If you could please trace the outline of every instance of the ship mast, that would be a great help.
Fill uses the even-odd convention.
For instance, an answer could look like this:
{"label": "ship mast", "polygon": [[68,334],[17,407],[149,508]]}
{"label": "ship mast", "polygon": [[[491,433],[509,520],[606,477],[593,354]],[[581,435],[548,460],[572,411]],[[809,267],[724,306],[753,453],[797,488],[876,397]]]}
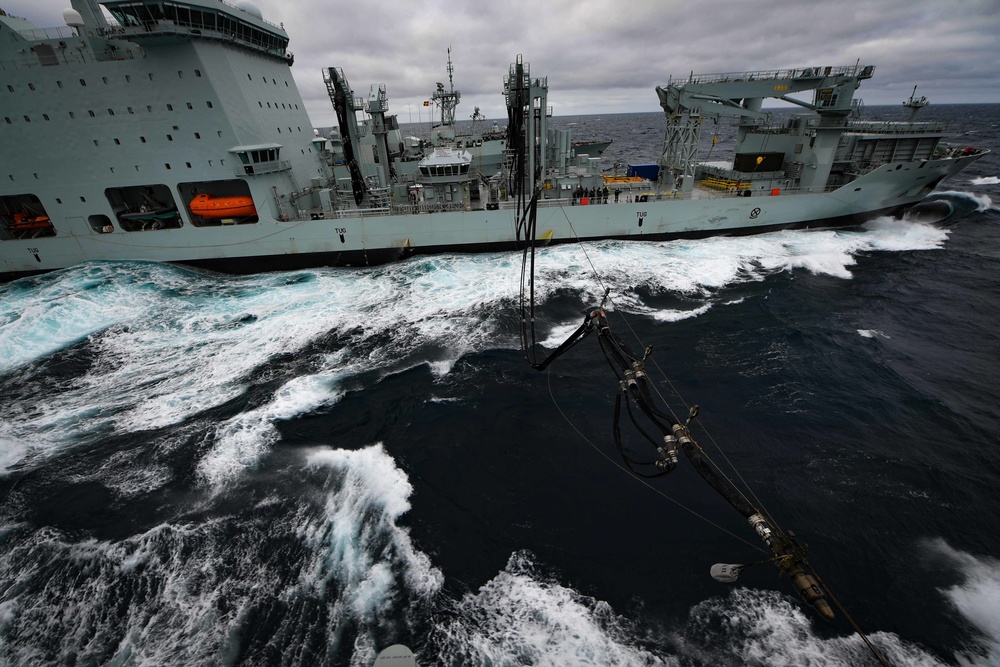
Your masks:
{"label": "ship mast", "polygon": [[925,95],[918,98],[914,97],[918,86],[915,85],[912,93],[908,100],[903,102],[903,106],[910,109],[910,114],[908,122],[913,123],[918,112],[921,109],[929,104],[929,102]]}
{"label": "ship mast", "polygon": [[447,67],[448,75],[448,91],[442,82],[437,82],[437,89],[432,95],[433,103],[441,109],[441,123],[433,127],[431,131],[431,143],[436,146],[446,146],[451,145],[455,138],[455,110],[461,98],[461,92],[454,89],[453,78],[453,66],[451,58],[451,50],[449,46]]}
{"label": "ship mast", "polygon": [[436,91],[432,95],[433,102],[441,109],[441,126],[446,127],[453,127],[455,123],[455,110],[462,94],[454,89],[453,80],[453,65],[451,57],[451,48],[449,47],[447,51],[448,55],[447,68],[449,89],[446,91],[443,83],[438,82]]}

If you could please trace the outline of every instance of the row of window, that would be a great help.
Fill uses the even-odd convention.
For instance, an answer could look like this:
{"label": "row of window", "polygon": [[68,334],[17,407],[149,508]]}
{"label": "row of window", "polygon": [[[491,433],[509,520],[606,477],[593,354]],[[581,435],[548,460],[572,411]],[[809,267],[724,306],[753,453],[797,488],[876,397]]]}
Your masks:
{"label": "row of window", "polygon": [[276,53],[283,53],[288,46],[288,39],[244,21],[222,9],[218,11],[210,7],[190,6],[182,3],[166,2],[162,4],[145,3],[109,2],[104,5],[122,26],[142,28],[153,32],[160,21],[168,21],[175,25],[199,31],[217,32],[230,37]]}
{"label": "row of window", "polygon": [[[296,104],[288,103],[286,108],[286,103],[281,103],[281,108],[290,110],[294,107],[295,111],[299,109],[299,106]],[[277,109],[279,103],[275,100],[273,108]],[[271,102],[266,102],[267,108],[272,108]],[[259,105],[263,108],[265,103],[259,100]]]}
{"label": "row of window", "polygon": [[[243,151],[236,153],[243,164],[259,164],[279,161],[280,156],[280,149],[271,148],[251,151]],[[172,163],[164,163],[164,168],[172,171]],[[299,150],[304,156],[307,151],[312,154],[312,148]],[[214,167],[214,160],[207,160],[207,167]],[[192,162],[185,162],[185,167],[189,169],[193,168]],[[34,171],[33,176],[35,180],[40,180],[38,173]],[[13,182],[15,178],[13,174],[8,174],[9,180]],[[225,166],[225,159],[219,159],[220,166]],[[134,165],[135,171],[140,172],[140,165]],[[109,167],[110,173],[115,173],[115,167]],[[141,142],[146,143],[145,137],[140,137]],[[62,204],[61,198],[56,198],[57,203]],[[80,196],[81,202],[86,202],[85,198]],[[171,135],[167,135],[168,139],[172,141]],[[121,143],[115,138],[116,145]],[[200,138],[197,132],[196,138]],[[96,146],[98,141],[94,140]]]}
{"label": "row of window", "polygon": [[[87,79],[81,78],[78,80],[81,87],[87,87]],[[37,89],[34,84],[29,82],[27,85],[29,91],[36,91]],[[12,84],[8,84],[7,87],[8,92],[13,93],[17,91]],[[62,80],[56,80],[56,86],[61,89],[65,87]],[[107,76],[102,76],[102,82],[107,85],[111,83]],[[124,78],[126,83],[133,81],[131,75],[126,74]],[[199,69],[194,69],[195,76],[200,78],[202,75]],[[151,72],[147,74],[150,81],[154,80],[154,73]],[[178,71],[178,77],[183,78],[183,71]]]}
{"label": "row of window", "polygon": [[[29,91],[38,91],[34,83],[30,82],[26,84]],[[17,92],[14,84],[7,84],[6,89],[11,93]],[[86,87],[87,83],[86,79],[80,77],[79,82],[82,87]],[[197,78],[203,77],[200,69],[195,69],[194,73]],[[59,89],[64,88],[63,81],[57,79],[56,84]],[[131,75],[126,74],[124,77],[126,84],[132,81]],[[105,85],[110,83],[109,77],[103,75],[102,80]],[[147,74],[150,81],[155,80],[154,73],[151,72]],[[178,78],[183,78],[184,73],[182,69],[177,71]],[[252,75],[248,72],[248,80],[253,81]],[[285,87],[290,87],[288,81],[284,80]],[[277,85],[276,79],[272,78],[272,84]],[[265,76],[261,79],[266,83],[268,77]]]}
{"label": "row of window", "polygon": [[[107,108],[107,116],[115,116],[115,110],[112,108]],[[7,124],[13,124],[14,120],[10,116],[5,116],[4,119]],[[135,109],[131,106],[126,108],[128,114],[135,115]],[[89,117],[97,117],[98,113],[93,110],[88,110]],[[28,114],[23,116],[25,122],[29,123],[33,121]],[[76,112],[68,111],[69,118],[76,119]],[[187,102],[186,107],[189,111],[194,109],[193,103]],[[43,120],[50,121],[51,119],[48,114],[44,113],[42,115]],[[174,111],[173,104],[166,104],[167,111]],[[146,105],[146,111],[152,113],[153,109],[152,105]],[[214,108],[212,101],[206,101],[207,108]],[[267,108],[272,108],[271,103],[267,102]],[[275,102],[273,108],[277,109],[278,102]],[[264,106],[263,102],[259,102],[262,109]],[[289,104],[287,109],[291,109],[293,105]],[[282,109],[287,107],[282,102]],[[298,104],[294,105],[296,111],[298,108]],[[288,131],[291,132],[290,126]]]}
{"label": "row of window", "polygon": [[[164,168],[167,170],[172,170],[172,166],[171,163],[164,163]],[[62,198],[57,197],[55,200],[57,204],[63,204]],[[186,168],[193,168],[192,162],[185,162]],[[209,167],[214,166],[214,160],[208,160],[207,163]],[[219,159],[220,166],[225,166],[225,159]],[[15,181],[13,174],[8,174],[9,181]],[[83,196],[78,197],[82,203],[86,203],[86,198]],[[134,165],[135,171],[140,172],[140,165]],[[33,173],[34,180],[39,180],[38,173]],[[115,167],[109,167],[110,173],[115,173]]]}
{"label": "row of window", "polygon": [[440,165],[420,166],[420,173],[425,176],[446,176],[463,175],[468,174],[470,165],[464,164]]}
{"label": "row of window", "polygon": [[[136,113],[134,107],[130,106],[126,108],[128,114],[133,115]],[[110,116],[116,115],[114,108],[108,108],[106,113]],[[97,117],[98,113],[93,110],[88,110],[89,117]],[[71,119],[76,119],[76,112],[70,110],[68,114]],[[146,112],[153,113],[153,105],[146,105]],[[166,104],[167,111],[174,111],[173,104]],[[52,120],[48,114],[43,113],[42,116],[45,121]],[[193,104],[189,102],[185,104],[188,110],[193,110]],[[206,101],[207,108],[214,108],[212,101]],[[10,117],[4,117],[7,124],[14,123]],[[23,117],[26,122],[31,122],[31,116],[25,115]]]}
{"label": "row of window", "polygon": [[278,160],[280,155],[280,147],[246,151],[241,151],[237,153],[243,164],[272,162]]}
{"label": "row of window", "polygon": [[[248,75],[248,80],[253,81],[253,77],[249,72]],[[277,81],[273,78],[272,79],[272,83],[273,85],[277,85]],[[262,79],[266,84],[267,78],[266,76],[262,76]],[[289,87],[288,81],[286,80],[285,79],[284,83],[286,87]]]}

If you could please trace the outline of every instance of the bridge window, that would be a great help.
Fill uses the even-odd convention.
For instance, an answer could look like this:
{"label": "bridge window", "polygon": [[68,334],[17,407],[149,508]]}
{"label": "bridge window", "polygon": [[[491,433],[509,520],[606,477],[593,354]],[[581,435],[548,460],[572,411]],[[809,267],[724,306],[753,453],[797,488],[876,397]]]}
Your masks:
{"label": "bridge window", "polygon": [[280,148],[266,148],[247,151],[240,151],[237,153],[240,159],[243,164],[248,164],[252,163],[256,164],[275,161],[279,160]]}
{"label": "bridge window", "polygon": [[140,3],[116,5],[109,5],[104,5],[115,19],[124,26],[129,27],[143,27],[147,30],[151,28],[153,23],[163,18],[163,14],[159,5],[155,4]]}

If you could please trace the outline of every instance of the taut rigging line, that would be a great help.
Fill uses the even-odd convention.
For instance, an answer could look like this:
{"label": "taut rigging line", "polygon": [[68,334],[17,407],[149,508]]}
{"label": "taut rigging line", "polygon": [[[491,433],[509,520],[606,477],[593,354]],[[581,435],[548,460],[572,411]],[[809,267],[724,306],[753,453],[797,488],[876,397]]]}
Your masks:
{"label": "taut rigging line", "polygon": [[[535,325],[534,283],[535,279],[535,248],[538,190],[522,211],[516,226],[518,241],[524,241],[520,296],[520,334],[523,354],[532,368],[541,371],[587,336],[596,334],[602,351],[619,384],[615,402],[613,433],[616,447],[629,470],[639,477],[658,477],[671,473],[678,464],[678,451],[682,452],[701,477],[735,509],[746,518],[770,552],[781,573],[789,577],[795,590],[825,619],[830,620],[835,616],[828,600],[828,590],[818,582],[806,557],[806,546],[798,542],[792,531],[784,532],[748,500],[733,484],[702,456],[703,450],[691,435],[689,425],[697,415],[697,406],[692,407],[686,421],[682,423],[669,410],[659,407],[651,392],[651,383],[644,367],[652,351],[648,346],[641,355],[635,353],[613,331],[605,310],[609,292],[607,287],[601,305],[585,309],[582,323],[568,338],[543,360],[535,354],[538,347]],[[653,457],[648,460],[637,459],[627,451],[622,440],[622,403],[630,421],[641,436],[651,445]],[[713,576],[724,581],[734,581],[744,566],[718,565],[713,570]]]}

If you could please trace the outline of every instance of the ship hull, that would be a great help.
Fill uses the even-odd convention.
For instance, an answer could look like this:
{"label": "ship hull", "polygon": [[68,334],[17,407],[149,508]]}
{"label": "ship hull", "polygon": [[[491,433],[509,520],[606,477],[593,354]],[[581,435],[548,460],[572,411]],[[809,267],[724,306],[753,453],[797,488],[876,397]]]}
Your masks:
{"label": "ship hull", "polygon": [[[572,156],[570,132],[548,127],[549,113],[526,113],[530,106],[547,110],[547,77],[532,77],[520,56],[504,81],[508,112],[526,121],[507,130],[505,142],[463,138],[416,163],[404,162],[386,128],[397,127],[380,91],[362,107],[340,68],[325,68],[324,82],[337,115],[346,166],[338,166],[326,139],[316,136],[289,68],[293,60],[283,28],[225,2],[207,13],[144,0],[105,2],[115,21],[109,24],[94,2],[72,0],[80,25],[64,32],[26,30],[27,22],[0,13],[0,55],[5,104],[0,144],[12,148],[0,188],[0,279],[11,279],[100,260],[169,262],[238,273],[317,266],[372,265],[423,253],[504,251],[518,247],[518,215],[509,190],[538,191],[537,240],[552,244],[601,239],[649,241],[758,233],[789,228],[850,226],[915,205],[942,182],[984,154],[938,147],[944,129],[935,124],[852,121],[852,91],[873,73],[872,65],[693,77],[657,90],[668,121],[660,182],[625,183],[604,178],[597,157]],[[705,117],[741,119],[732,167],[697,163],[698,128]],[[759,101],[776,92],[832,91],[819,97],[809,116],[794,116],[783,126],[770,125]],[[367,109],[372,123],[357,127],[357,110]],[[705,106],[709,100],[741,100],[746,104]],[[611,189],[610,203],[592,205]]]}
{"label": "ship hull", "polygon": [[[1,245],[2,278],[6,280],[55,270],[94,260],[141,260],[177,263],[229,273],[244,273],[326,266],[363,266],[395,261],[415,254],[489,252],[518,249],[514,209],[499,209],[282,221],[262,217],[256,224],[207,227],[183,226],[179,228],[105,234],[87,230],[39,240],[8,240]],[[838,189],[822,193],[734,196],[724,193],[700,198],[672,199],[666,195],[659,201],[579,206],[564,200],[541,200],[537,215],[537,238],[553,244],[599,239],[650,241],[703,238],[718,235],[746,235],[791,228],[855,226],[883,215],[899,215],[925,197],[940,182],[980,158],[981,154],[909,163],[889,163]]]}
{"label": "ship hull", "polygon": [[[272,271],[286,271],[328,266],[335,267],[370,266],[398,261],[412,256],[450,253],[471,254],[522,250],[525,243],[516,241],[494,242],[427,246],[319,253],[272,255],[268,256],[181,262],[185,264],[222,273],[245,274]],[[687,231],[586,238],[590,241],[597,240],[659,242],[688,239],[695,240],[721,235],[738,236],[758,234],[790,229],[855,227],[878,217],[900,215],[909,207],[893,207],[863,214],[854,214],[824,219],[754,227],[734,228],[723,233],[693,230]],[[579,241],[569,237],[563,238],[540,239],[544,245],[555,245]]]}

